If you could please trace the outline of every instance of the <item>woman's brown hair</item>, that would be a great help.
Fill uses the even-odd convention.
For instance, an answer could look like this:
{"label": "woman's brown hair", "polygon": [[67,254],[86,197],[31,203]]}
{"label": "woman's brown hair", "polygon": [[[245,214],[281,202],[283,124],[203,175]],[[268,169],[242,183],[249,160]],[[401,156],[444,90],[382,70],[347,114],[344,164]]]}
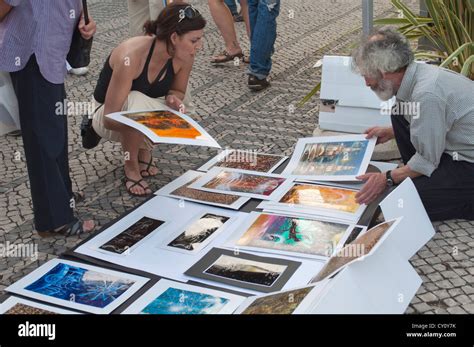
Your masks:
{"label": "woman's brown hair", "polygon": [[[180,3],[172,3],[167,6],[161,11],[156,20],[146,22],[144,26],[145,35],[155,35],[157,40],[166,42],[168,49],[172,46],[171,35],[176,32],[179,36],[191,31],[203,29],[206,25],[206,20],[190,5],[181,1]],[[193,14],[192,19],[184,15],[186,10],[189,11],[190,7]]]}

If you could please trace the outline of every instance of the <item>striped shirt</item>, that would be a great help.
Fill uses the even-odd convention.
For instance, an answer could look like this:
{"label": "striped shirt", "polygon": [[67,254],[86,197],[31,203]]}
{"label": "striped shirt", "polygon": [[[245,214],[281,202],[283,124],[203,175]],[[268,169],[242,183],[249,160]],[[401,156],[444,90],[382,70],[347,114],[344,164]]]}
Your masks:
{"label": "striped shirt", "polygon": [[438,166],[443,153],[447,153],[457,160],[474,163],[474,81],[458,73],[431,65],[418,63],[413,63],[408,66],[397,94],[397,102],[407,104],[416,104],[419,112],[410,115],[404,114],[405,118],[410,124],[410,131],[411,141],[416,151],[415,155],[411,158],[407,164],[412,170],[429,177]]}
{"label": "striped shirt", "polygon": [[52,83],[57,84],[63,83],[67,72],[65,60],[70,48],[73,32],[81,15],[82,7],[80,0],[3,0],[13,7],[10,12],[0,24],[0,71],[12,72],[22,70],[33,54],[35,54],[41,73],[45,79]]}

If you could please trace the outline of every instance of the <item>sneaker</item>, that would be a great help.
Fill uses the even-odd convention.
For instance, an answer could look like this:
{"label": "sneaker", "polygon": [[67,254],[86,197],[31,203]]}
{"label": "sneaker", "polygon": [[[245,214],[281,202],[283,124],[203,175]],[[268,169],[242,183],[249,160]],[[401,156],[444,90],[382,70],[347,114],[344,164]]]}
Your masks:
{"label": "sneaker", "polygon": [[258,91],[265,89],[270,86],[270,84],[267,80],[266,78],[259,80],[256,76],[252,75],[249,75],[248,80],[248,86],[251,90]]}
{"label": "sneaker", "polygon": [[22,134],[21,130],[16,130],[12,131],[6,134],[7,136],[16,137],[20,137]]}
{"label": "sneaker", "polygon": [[82,67],[80,68],[70,68],[72,69],[68,70],[68,73],[78,76],[82,76],[88,73],[88,67]]}

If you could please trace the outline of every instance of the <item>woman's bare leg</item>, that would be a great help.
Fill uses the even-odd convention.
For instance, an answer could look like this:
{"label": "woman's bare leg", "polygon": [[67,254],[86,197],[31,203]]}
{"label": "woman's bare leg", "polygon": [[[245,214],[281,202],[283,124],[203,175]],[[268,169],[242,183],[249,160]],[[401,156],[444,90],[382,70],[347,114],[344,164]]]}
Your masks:
{"label": "woman's bare leg", "polygon": [[[124,165],[125,175],[132,180],[139,181],[143,178],[140,173],[140,168],[138,160],[140,147],[141,147],[144,141],[144,135],[138,131],[128,126],[109,119],[105,119],[104,122],[105,127],[114,131],[120,132],[121,136],[121,142],[124,155]],[[143,195],[150,193],[144,189],[138,185],[136,185],[129,190],[134,194]],[[141,183],[146,189],[148,186],[144,180]],[[127,189],[134,184],[131,182],[127,184]]]}
{"label": "woman's bare leg", "polygon": [[[158,169],[154,166],[153,159],[153,154],[150,150],[141,148],[139,151],[138,157],[139,161],[140,168],[140,172],[142,175],[142,177],[154,176],[158,174]],[[148,167],[148,163],[151,161],[152,166]]]}
{"label": "woman's bare leg", "polygon": [[224,40],[227,52],[231,55],[237,54],[242,52],[241,48],[237,39],[233,18],[231,12],[225,4],[223,0],[208,0],[210,11],[213,18]]}

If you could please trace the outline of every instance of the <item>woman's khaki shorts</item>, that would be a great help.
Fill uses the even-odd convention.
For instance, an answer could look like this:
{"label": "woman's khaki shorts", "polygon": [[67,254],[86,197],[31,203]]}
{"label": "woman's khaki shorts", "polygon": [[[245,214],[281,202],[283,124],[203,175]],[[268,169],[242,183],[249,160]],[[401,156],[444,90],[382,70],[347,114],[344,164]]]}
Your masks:
{"label": "woman's khaki shorts", "polygon": [[[151,98],[137,91],[132,91],[128,96],[127,102],[126,100],[121,111],[132,111],[151,110],[161,108],[165,105],[164,98]],[[93,115],[93,120],[92,125],[97,134],[106,140],[109,140],[115,142],[121,142],[121,133],[105,128],[104,123],[104,106],[94,100],[95,105],[93,109],[97,109]],[[142,149],[152,150],[154,145],[149,139],[145,137],[143,145],[139,147]],[[96,108],[100,106],[100,108]]]}

